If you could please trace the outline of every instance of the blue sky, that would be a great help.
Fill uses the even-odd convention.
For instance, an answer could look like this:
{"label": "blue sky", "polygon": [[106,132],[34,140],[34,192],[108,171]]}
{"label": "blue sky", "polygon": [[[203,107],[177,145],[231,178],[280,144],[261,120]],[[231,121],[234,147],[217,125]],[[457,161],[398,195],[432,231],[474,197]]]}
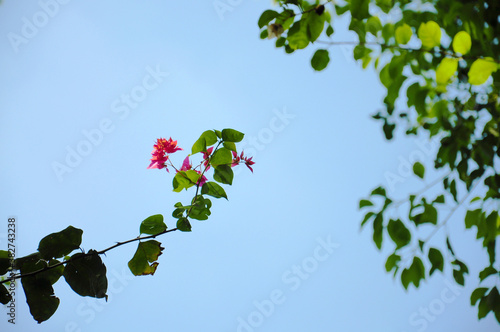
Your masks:
{"label": "blue sky", "polygon": [[[460,330],[491,331],[499,328],[491,315],[477,323],[476,308],[470,308],[469,294],[477,285],[477,273],[487,260],[472,232],[463,233],[463,210],[449,221],[455,247],[472,272],[464,288],[453,286],[450,269],[427,280],[420,288],[407,291],[384,270],[385,259],[393,248],[386,244],[381,254],[375,249],[369,228],[360,232],[361,213],[357,211],[357,202],[379,184],[389,186],[387,174],[396,174],[403,180],[393,185],[390,194],[400,198],[423,185],[407,174],[405,164],[417,156],[428,168],[433,165],[431,145],[424,137],[406,139],[399,131],[396,142],[385,142],[380,126],[369,116],[380,108],[384,92],[373,69],[364,71],[351,59],[349,47],[331,47],[331,66],[319,74],[308,65],[314,48],[288,55],[274,48],[272,41],[260,41],[257,18],[271,3],[263,0],[220,0],[231,9],[218,14],[212,1],[144,2],[42,0],[17,2],[6,0],[0,7],[0,43],[2,79],[0,125],[2,160],[0,171],[2,183],[0,245],[6,246],[7,217],[17,219],[17,252],[20,257],[35,251],[41,238],[72,225],[84,230],[82,248],[101,249],[138,235],[140,222],[150,215],[164,213],[168,227],[176,226],[171,214],[174,202],[188,200],[192,192],[177,194],[171,191],[172,173],[146,169],[154,141],[159,137],[173,137],[184,150],[172,157],[178,165],[203,130],[233,128],[246,133],[242,146],[256,161],[253,175],[245,169],[237,170],[233,186],[226,189],[230,201],[213,200],[212,216],[205,222],[193,221],[193,233],[172,232],[160,238],[165,249],[155,276],[133,277],[126,266],[136,247],[130,244],[111,251],[103,259],[108,268],[109,302],[77,296],[62,279],[53,287],[62,304],[52,318],[39,325],[31,318],[22,291],[17,297],[16,326],[7,323],[5,311],[0,322],[1,331],[101,331],[157,328],[168,331],[427,331]],[[354,41],[342,20],[335,23],[337,40]],[[53,166],[65,164],[64,171],[55,171]],[[439,244],[444,235],[438,232],[434,240]],[[440,176],[430,173],[428,181]]]}

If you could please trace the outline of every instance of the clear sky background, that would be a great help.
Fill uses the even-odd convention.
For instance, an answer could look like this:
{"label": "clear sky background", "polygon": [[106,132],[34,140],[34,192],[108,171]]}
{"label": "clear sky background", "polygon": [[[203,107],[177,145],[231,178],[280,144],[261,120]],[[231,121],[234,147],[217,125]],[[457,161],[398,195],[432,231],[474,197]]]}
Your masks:
{"label": "clear sky background", "polygon": [[[173,232],[159,238],[165,249],[155,276],[133,277],[126,267],[137,245],[122,246],[103,257],[108,270],[109,302],[76,296],[62,278],[53,288],[62,302],[53,317],[38,326],[30,315],[22,292],[18,293],[16,326],[7,323],[6,308],[0,309],[0,331],[132,331],[136,330],[244,332],[263,331],[493,331],[499,329],[491,314],[478,323],[476,308],[470,308],[469,294],[478,284],[476,275],[487,259],[473,232],[463,233],[463,209],[448,222],[455,249],[471,271],[464,288],[453,286],[451,269],[407,291],[383,269],[386,258],[393,248],[388,241],[380,254],[371,240],[371,229],[359,230],[363,214],[356,209],[359,200],[380,184],[388,186],[387,174],[399,175],[403,181],[396,183],[389,194],[400,198],[424,185],[407,174],[405,164],[416,156],[431,169],[434,160],[424,137],[406,139],[400,130],[394,143],[385,141],[380,125],[369,117],[380,107],[384,92],[373,69],[364,71],[352,60],[350,47],[331,47],[331,65],[322,73],[312,71],[309,62],[315,47],[290,55],[274,48],[274,41],[260,41],[257,18],[271,4],[266,0],[221,0],[232,9],[219,15],[212,1],[32,1],[5,0],[0,7],[0,65],[2,85],[0,92],[1,205],[0,245],[6,249],[7,217],[17,218],[17,256],[33,253],[42,237],[72,225],[84,230],[82,248],[99,250],[138,235],[140,222],[150,215],[164,213],[168,227],[176,227],[171,215],[173,203],[188,200],[193,193],[172,193],[172,173],[147,169],[154,141],[159,137],[173,137],[184,150],[171,157],[179,166],[198,136],[206,129],[234,128],[247,134],[242,145],[256,162],[253,175],[241,165],[232,187],[226,188],[230,201],[213,199],[212,216],[205,222],[193,221],[193,233]],[[337,21],[335,40],[353,41],[355,36],[345,30],[345,22]],[[67,164],[67,172],[57,175],[53,163]],[[79,160],[67,155],[79,149],[86,154]],[[127,103],[124,97],[135,93],[137,100]],[[434,237],[437,244],[444,240],[441,232]],[[13,34],[25,40],[12,43]],[[427,182],[440,175],[430,173]]]}

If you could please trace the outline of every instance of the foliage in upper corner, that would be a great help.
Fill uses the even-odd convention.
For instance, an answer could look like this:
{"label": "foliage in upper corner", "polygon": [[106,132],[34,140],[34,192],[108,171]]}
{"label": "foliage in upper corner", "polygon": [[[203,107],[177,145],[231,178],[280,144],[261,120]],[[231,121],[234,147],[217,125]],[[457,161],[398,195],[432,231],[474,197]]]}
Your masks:
{"label": "foliage in upper corner", "polygon": [[[414,175],[427,183],[422,190],[397,201],[382,187],[375,189],[368,198],[360,200],[360,208],[366,211],[361,227],[371,224],[374,243],[379,250],[389,238],[395,251],[387,258],[385,266],[387,271],[400,278],[404,288],[420,286],[422,281],[437,271],[443,272],[450,271],[457,284],[464,285],[469,271],[467,265],[459,259],[445,226],[461,206],[467,209],[464,222],[467,229],[473,229],[484,248],[489,263],[478,275],[481,285],[471,295],[471,305],[477,305],[479,320],[492,311],[500,323],[500,266],[496,257],[497,241],[500,230],[499,208],[500,204],[500,69],[500,2],[496,0],[462,1],[448,0],[434,0],[417,3],[407,0],[366,0],[328,1],[280,0],[279,10],[265,11],[258,22],[262,38],[276,38],[276,47],[284,47],[286,54],[310,47],[316,49],[310,63],[317,72],[326,68],[337,45],[355,45],[352,56],[366,68],[372,63],[386,91],[382,108],[372,117],[381,122],[384,135],[388,140],[393,139],[395,129],[404,125],[407,135],[419,135],[440,141],[439,148],[434,158],[434,168],[445,173],[443,177],[429,182],[423,162],[415,161],[412,168]],[[349,29],[356,34],[357,40],[336,40],[332,24],[339,16],[349,16]],[[441,247],[430,246],[429,240],[443,228],[445,233]],[[471,199],[474,189],[480,192]],[[431,227],[431,233],[421,231]]]}

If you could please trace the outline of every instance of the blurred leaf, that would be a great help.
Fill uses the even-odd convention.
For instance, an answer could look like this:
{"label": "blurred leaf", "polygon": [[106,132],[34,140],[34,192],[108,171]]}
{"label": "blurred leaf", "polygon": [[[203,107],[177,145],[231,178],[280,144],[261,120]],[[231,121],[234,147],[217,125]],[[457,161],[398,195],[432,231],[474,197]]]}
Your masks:
{"label": "blurred leaf", "polygon": [[468,82],[473,85],[480,85],[486,82],[493,72],[497,71],[499,64],[495,63],[493,59],[489,57],[482,59],[478,59],[473,62],[468,73],[468,78],[469,76]]}
{"label": "blurred leaf", "polygon": [[96,250],[90,250],[87,254],[80,253],[74,254],[66,265],[63,275],[66,281],[75,292],[81,296],[88,296],[98,298],[107,298],[106,292],[108,285],[106,275],[106,268]]}
{"label": "blurred leaf", "polygon": [[155,272],[159,263],[156,262],[164,249],[161,245],[161,243],[155,240],[150,240],[145,242],[140,242],[136,251],[132,259],[129,261],[128,266],[130,270],[135,276],[146,275],[154,275]]}
{"label": "blurred leaf", "polygon": [[165,231],[167,227],[163,220],[164,220],[163,215],[159,214],[155,215],[153,215],[147,218],[143,221],[142,222],[140,226],[140,234],[146,234],[155,235]]}
{"label": "blurred leaf", "polygon": [[362,20],[369,17],[369,0],[351,0],[350,4],[351,14],[353,18],[360,20]]}
{"label": "blurred leaf", "polygon": [[468,269],[466,265],[462,262],[457,259],[456,259],[451,263],[457,267],[453,270],[453,276],[456,282],[461,285],[464,286],[464,274],[468,274]]}
{"label": "blurred leaf", "polygon": [[363,199],[359,201],[359,209],[360,209],[367,206],[372,206],[374,205],[371,201]]}
{"label": "blurred leaf", "polygon": [[425,167],[419,162],[415,162],[413,166],[413,170],[414,174],[423,179],[424,177],[425,171]]}
{"label": "blurred leaf", "polygon": [[332,35],[334,32],[334,30],[332,26],[330,25],[328,25],[326,31],[326,33],[328,37]]}
{"label": "blurred leaf", "polygon": [[464,31],[460,31],[454,36],[452,46],[455,53],[459,53],[463,55],[467,54],[470,51],[471,47],[471,39],[470,35],[466,32]]}
{"label": "blurred leaf", "polygon": [[397,43],[400,44],[407,44],[410,40],[412,36],[412,30],[410,26],[406,24],[397,27],[395,31],[395,38]]}
{"label": "blurred leaf", "polygon": [[381,214],[377,214],[374,220],[373,227],[373,240],[379,250],[381,249],[383,237],[383,219]]}
{"label": "blurred leaf", "polygon": [[57,258],[62,257],[70,253],[74,250],[79,248],[82,240],[83,231],[79,229],[72,226],[68,226],[67,228],[62,231],[55,233],[50,234],[45,237],[40,241],[38,249],[44,259],[48,260],[52,258]]}
{"label": "blurred leaf", "polygon": [[444,58],[438,66],[436,70],[436,82],[439,84],[448,84],[449,81],[453,75],[457,72],[458,64],[458,59],[454,58]]}
{"label": "blurred leaf", "polygon": [[417,32],[419,38],[422,42],[422,46],[426,48],[432,48],[438,46],[442,43],[440,42],[441,38],[441,31],[439,26],[435,21],[430,21],[426,23],[421,23],[421,24]]}
{"label": "blurred leaf", "polygon": [[394,253],[387,258],[387,260],[385,266],[386,271],[389,272],[397,267],[397,264],[400,262],[401,258],[400,256]]}
{"label": "blurred leaf", "polygon": [[8,304],[12,299],[12,297],[7,289],[4,285],[5,284],[1,284],[0,287],[0,303],[6,305],[4,304]]}
{"label": "blurred leaf", "polygon": [[411,234],[404,224],[401,220],[393,220],[391,219],[388,224],[387,229],[389,235],[393,241],[396,245],[396,249],[402,248],[410,243],[411,239]]}
{"label": "blurred leaf", "polygon": [[2,275],[6,274],[9,270],[11,266],[11,259],[9,256],[9,255],[8,251],[0,250],[0,275]]}
{"label": "blurred leaf", "polygon": [[470,300],[471,300],[471,305],[474,306],[480,298],[482,298],[488,289],[489,288],[477,288],[472,292]]}
{"label": "blurred leaf", "polygon": [[278,16],[278,13],[276,11],[270,10],[265,10],[261,15],[258,21],[258,25],[260,29],[261,28],[267,25],[274,19]]}
{"label": "blurred leaf", "polygon": [[494,267],[490,266],[488,266],[479,273],[479,277],[481,282],[485,279],[490,276],[498,273],[498,272]]}
{"label": "blurred leaf", "polygon": [[430,277],[434,272],[436,270],[443,272],[444,264],[444,259],[441,253],[438,249],[432,248],[431,247],[428,254],[429,261],[430,261],[432,266],[430,271],[429,273]]}
{"label": "blurred leaf", "polygon": [[311,60],[311,65],[315,71],[320,71],[326,68],[330,60],[328,51],[323,49],[318,49],[314,54]]}
{"label": "blurred leaf", "polygon": [[307,24],[305,24],[301,21],[296,21],[291,27],[288,32],[287,38],[290,48],[294,50],[299,49],[304,49],[309,43],[309,39],[307,35]]}

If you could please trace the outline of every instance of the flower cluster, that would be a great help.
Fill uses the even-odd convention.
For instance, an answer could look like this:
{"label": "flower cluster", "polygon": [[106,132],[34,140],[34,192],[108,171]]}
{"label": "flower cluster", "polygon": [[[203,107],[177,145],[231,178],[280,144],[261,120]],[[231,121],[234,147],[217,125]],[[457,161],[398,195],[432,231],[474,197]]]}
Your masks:
{"label": "flower cluster", "polygon": [[169,156],[167,155],[183,149],[177,146],[177,141],[173,141],[170,137],[168,141],[164,138],[159,138],[154,146],[154,150],[152,152],[152,156],[150,166],[149,164],[148,169],[153,169],[155,168],[160,169],[165,168],[168,173],[167,163]]}

